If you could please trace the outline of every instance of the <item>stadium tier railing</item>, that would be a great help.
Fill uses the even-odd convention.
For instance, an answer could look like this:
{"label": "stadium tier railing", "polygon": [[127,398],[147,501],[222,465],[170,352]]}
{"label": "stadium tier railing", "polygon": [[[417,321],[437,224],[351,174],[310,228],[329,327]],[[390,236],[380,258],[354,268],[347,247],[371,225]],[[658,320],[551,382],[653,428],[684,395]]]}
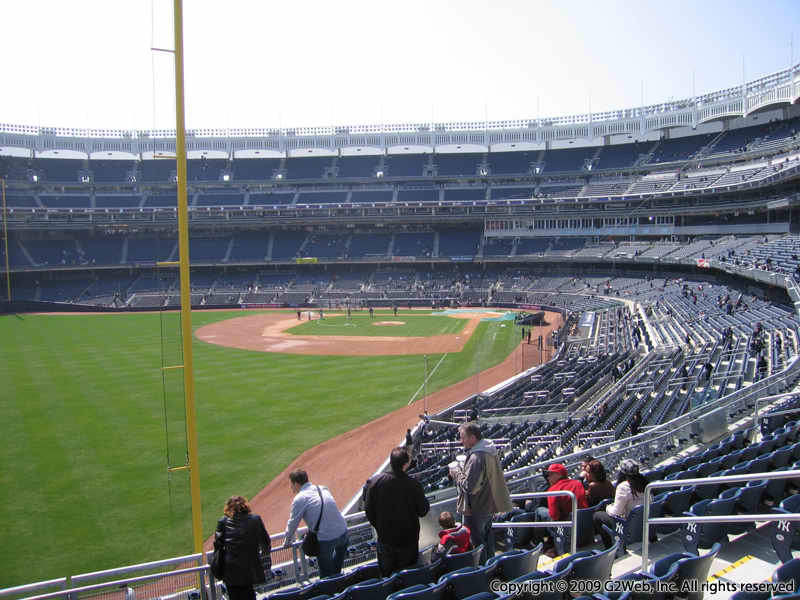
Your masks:
{"label": "stadium tier railing", "polygon": [[[25,598],[43,600],[51,598],[63,598],[67,600],[77,600],[82,597],[90,596],[94,598],[107,596],[127,600],[134,600],[137,596],[137,590],[147,593],[140,598],[163,597],[171,597],[177,600],[188,600],[196,597],[205,600],[216,600],[216,591],[206,585],[210,576],[207,565],[202,562],[203,554],[197,553],[188,555],[94,572],[70,576],[3,589],[0,589],[0,598]],[[163,572],[153,573],[155,569]],[[197,596],[191,595],[192,590]]]}
{"label": "stadium tier railing", "polygon": [[642,542],[642,571],[647,572],[649,557],[649,540],[648,525],[664,525],[675,524],[680,525],[710,523],[733,523],[785,521],[800,521],[800,513],[782,514],[778,513],[676,517],[650,517],[651,491],[655,489],[672,488],[687,486],[700,486],[718,483],[733,483],[755,481],[769,479],[795,479],[800,478],[800,470],[754,473],[740,475],[714,476],[666,481],[651,482],[646,485],[644,493],[642,529],[643,533]]}
{"label": "stadium tier railing", "polygon": [[[571,504],[571,519],[563,521],[526,521],[508,522],[504,521],[492,522],[491,527],[495,529],[528,528],[545,528],[549,527],[560,528],[570,527],[573,533],[577,531],[577,504],[574,493],[568,490],[557,490],[553,491],[534,492],[515,494],[510,495],[512,500],[523,500],[545,498],[556,496],[566,496],[570,498]],[[571,535],[570,548],[570,553],[574,554],[577,549],[577,535]]]}

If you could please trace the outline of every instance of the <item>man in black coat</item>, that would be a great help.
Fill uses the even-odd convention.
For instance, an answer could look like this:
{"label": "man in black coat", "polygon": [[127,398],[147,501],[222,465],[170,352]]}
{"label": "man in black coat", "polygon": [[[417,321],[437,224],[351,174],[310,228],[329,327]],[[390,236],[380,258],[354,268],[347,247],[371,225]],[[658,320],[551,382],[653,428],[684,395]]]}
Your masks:
{"label": "man in black coat", "polygon": [[398,447],[391,452],[390,459],[391,472],[378,475],[368,481],[365,493],[365,510],[368,520],[376,530],[378,539],[377,546],[378,563],[383,576],[388,576],[395,572],[415,565],[418,559],[420,526],[419,519],[428,513],[430,506],[419,482],[408,476],[406,472],[410,464],[410,455],[405,447]]}

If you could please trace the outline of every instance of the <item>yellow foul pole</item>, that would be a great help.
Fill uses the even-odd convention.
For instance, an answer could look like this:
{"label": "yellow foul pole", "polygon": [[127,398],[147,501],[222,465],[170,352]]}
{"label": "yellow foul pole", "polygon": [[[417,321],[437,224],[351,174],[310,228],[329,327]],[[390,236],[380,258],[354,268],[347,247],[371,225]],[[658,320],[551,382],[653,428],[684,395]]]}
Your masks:
{"label": "yellow foul pole", "polygon": [[11,286],[10,279],[9,256],[8,246],[7,225],[6,193],[6,183],[4,178],[0,180],[0,185],[2,188],[2,202],[3,224],[3,234],[5,253],[5,266],[7,286],[7,301],[11,303]]}
{"label": "yellow foul pole", "polygon": [[192,510],[192,526],[194,553],[202,552],[202,523],[198,460],[198,449],[194,392],[191,313],[191,302],[189,270],[188,202],[187,197],[187,171],[185,129],[183,43],[182,0],[174,0],[174,48],[175,70],[176,128],[177,191],[181,319],[185,407]]}

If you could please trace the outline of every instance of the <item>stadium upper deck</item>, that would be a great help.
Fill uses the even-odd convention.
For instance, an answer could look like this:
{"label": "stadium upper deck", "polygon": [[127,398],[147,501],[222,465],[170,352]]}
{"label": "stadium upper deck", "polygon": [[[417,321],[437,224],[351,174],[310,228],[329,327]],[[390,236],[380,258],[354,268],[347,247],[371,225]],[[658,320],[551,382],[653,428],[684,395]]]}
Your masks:
{"label": "stadium upper deck", "polygon": [[[478,151],[522,149],[527,145],[538,145],[544,150],[546,145],[589,146],[613,142],[614,138],[646,140],[664,137],[663,133],[678,129],[701,129],[704,125],[737,118],[744,119],[763,110],[794,104],[800,96],[800,63],[789,68],[742,84],[696,97],[634,108],[589,114],[519,120],[471,122],[419,123],[276,129],[197,129],[188,131],[187,149],[191,152],[212,154],[216,157],[237,158],[322,154],[338,154],[339,150],[352,149],[352,155],[371,147],[391,153],[412,152],[411,147],[427,148],[431,151],[443,146],[458,146],[459,150],[467,151],[471,145]],[[175,130],[82,129],[0,124],[0,147],[6,155],[9,148],[30,152],[68,150],[86,154],[90,158],[126,153],[133,158],[175,151]]]}

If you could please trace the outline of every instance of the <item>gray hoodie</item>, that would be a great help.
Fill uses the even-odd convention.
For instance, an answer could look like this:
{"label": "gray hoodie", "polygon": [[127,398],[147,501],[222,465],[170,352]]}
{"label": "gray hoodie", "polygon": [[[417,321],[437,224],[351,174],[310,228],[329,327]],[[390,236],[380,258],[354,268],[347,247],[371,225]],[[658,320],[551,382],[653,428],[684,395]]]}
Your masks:
{"label": "gray hoodie", "polygon": [[485,515],[511,511],[512,507],[510,496],[503,474],[497,454],[497,450],[491,440],[481,439],[468,451],[464,468],[457,473],[455,477],[456,486],[458,491],[457,510],[465,515]]}

